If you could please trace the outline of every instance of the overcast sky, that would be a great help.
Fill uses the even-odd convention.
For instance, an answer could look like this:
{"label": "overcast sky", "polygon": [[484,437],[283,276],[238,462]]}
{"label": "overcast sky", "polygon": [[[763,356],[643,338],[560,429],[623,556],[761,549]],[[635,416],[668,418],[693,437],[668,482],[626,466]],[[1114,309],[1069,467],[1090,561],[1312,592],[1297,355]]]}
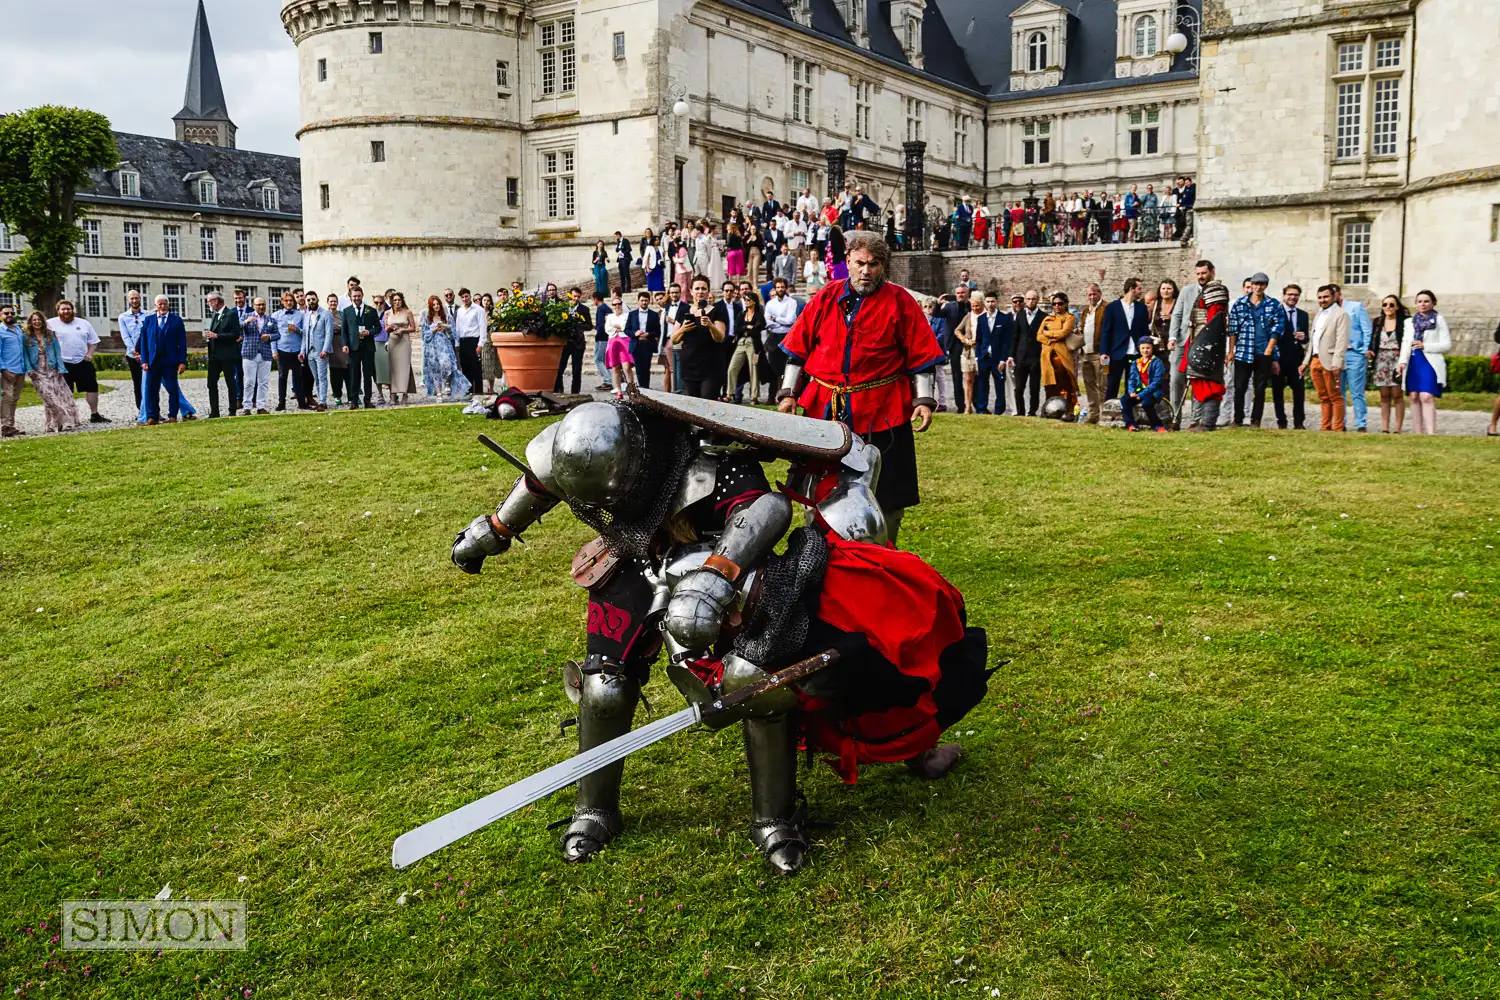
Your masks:
{"label": "overcast sky", "polygon": [[[116,131],[172,137],[172,118],[182,107],[197,0],[70,0],[65,5],[46,0],[0,0],[0,18],[5,24],[5,67],[0,73],[0,113],[46,104],[59,104],[87,108],[109,116]],[[297,68],[295,50],[279,20],[280,0],[206,0],[208,18],[230,115],[237,127],[239,148],[298,156]]]}

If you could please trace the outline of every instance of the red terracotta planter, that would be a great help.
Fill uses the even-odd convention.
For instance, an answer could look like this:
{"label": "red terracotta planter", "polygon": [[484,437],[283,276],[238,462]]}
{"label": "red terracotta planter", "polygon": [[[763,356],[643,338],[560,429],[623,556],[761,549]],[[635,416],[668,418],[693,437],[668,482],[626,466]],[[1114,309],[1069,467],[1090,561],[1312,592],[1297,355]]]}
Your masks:
{"label": "red terracotta planter", "polygon": [[524,392],[551,391],[555,386],[559,361],[567,342],[554,338],[542,339],[514,332],[494,332],[489,335],[495,347],[508,385]]}

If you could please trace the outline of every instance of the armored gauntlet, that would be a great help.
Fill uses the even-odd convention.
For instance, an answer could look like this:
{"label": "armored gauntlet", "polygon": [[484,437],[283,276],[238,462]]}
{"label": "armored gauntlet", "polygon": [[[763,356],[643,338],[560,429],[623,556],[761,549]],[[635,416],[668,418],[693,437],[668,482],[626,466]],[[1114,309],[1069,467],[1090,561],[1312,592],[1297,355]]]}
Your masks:
{"label": "armored gauntlet", "polygon": [[486,556],[503,554],[510,546],[510,539],[497,531],[491,515],[480,515],[456,536],[451,555],[453,563],[466,573],[479,574]]}

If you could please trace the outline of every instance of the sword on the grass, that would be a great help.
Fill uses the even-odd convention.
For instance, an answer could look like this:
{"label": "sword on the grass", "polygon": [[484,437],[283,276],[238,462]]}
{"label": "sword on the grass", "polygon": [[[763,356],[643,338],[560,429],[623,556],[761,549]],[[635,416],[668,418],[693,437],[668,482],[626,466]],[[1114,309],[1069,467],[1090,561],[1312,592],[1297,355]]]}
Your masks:
{"label": "sword on the grass", "polygon": [[786,668],[755,683],[706,704],[696,704],[611,740],[427,823],[399,837],[392,845],[392,867],[402,870],[442,848],[637,751],[702,722],[713,728],[733,718],[730,714],[761,694],[807,678],[839,660],[838,652],[830,650]]}

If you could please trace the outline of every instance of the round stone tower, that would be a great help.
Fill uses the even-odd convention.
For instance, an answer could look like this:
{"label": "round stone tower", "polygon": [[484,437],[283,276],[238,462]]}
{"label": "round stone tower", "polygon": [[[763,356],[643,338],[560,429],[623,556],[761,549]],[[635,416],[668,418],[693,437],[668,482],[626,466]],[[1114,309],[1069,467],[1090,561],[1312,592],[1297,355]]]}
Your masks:
{"label": "round stone tower", "polygon": [[526,274],[519,207],[521,140],[514,83],[520,56],[519,6],[484,0],[291,0],[282,7],[283,24],[297,47],[299,61],[304,232],[303,260],[306,287],[342,294],[348,276],[358,275],[368,290],[395,287],[405,292],[414,310],[421,310],[426,295],[467,284],[477,292]]}

